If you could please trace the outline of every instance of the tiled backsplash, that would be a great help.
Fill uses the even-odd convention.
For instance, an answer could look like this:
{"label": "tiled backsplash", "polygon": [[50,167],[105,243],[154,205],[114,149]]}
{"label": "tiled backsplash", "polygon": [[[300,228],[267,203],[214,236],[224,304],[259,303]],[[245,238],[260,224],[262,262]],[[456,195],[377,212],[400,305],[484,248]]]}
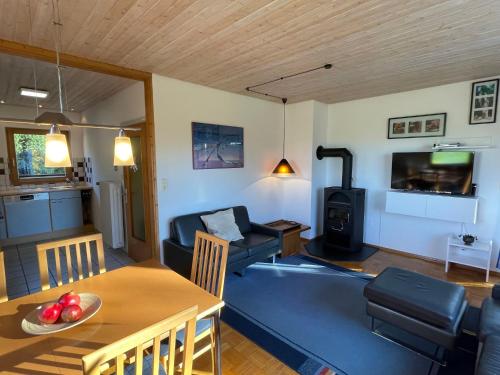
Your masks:
{"label": "tiled backsplash", "polygon": [[[73,178],[81,183],[85,182],[91,184],[93,180],[92,171],[92,162],[90,157],[80,157],[78,158],[73,158],[72,163],[73,167],[72,168]],[[48,187],[49,184],[34,184],[18,186],[11,185],[10,181],[9,174],[8,166],[3,157],[0,157],[0,190],[8,190],[26,188],[44,187]],[[65,185],[65,183],[58,183],[54,185]],[[50,184],[51,186],[55,184]]]}

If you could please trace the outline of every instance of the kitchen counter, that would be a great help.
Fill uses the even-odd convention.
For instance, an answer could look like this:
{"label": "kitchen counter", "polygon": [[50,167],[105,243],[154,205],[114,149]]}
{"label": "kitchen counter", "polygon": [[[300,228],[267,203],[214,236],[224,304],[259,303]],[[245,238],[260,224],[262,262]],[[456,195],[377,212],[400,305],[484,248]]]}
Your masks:
{"label": "kitchen counter", "polygon": [[48,192],[66,191],[79,190],[88,190],[92,189],[92,185],[83,183],[85,184],[77,184],[73,185],[73,184],[54,186],[50,186],[29,188],[20,188],[5,190],[0,190],[0,197],[6,196],[19,195],[32,194]]}

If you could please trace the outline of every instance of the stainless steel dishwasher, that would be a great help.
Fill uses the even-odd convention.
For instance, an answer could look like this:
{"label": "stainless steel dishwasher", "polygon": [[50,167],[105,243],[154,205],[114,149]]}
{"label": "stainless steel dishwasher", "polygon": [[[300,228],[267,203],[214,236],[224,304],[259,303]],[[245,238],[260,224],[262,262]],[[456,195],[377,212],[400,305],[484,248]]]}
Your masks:
{"label": "stainless steel dishwasher", "polygon": [[7,223],[7,233],[9,238],[25,236],[49,232],[53,231],[52,230],[49,202],[49,193],[37,193],[24,195],[8,196],[4,197],[5,214]]}

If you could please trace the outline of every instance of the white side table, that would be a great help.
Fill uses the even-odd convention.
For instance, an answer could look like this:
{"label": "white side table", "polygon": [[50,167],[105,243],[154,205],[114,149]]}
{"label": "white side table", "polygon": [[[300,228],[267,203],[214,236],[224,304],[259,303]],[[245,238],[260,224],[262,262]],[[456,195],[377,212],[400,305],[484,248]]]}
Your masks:
{"label": "white side table", "polygon": [[477,240],[471,245],[465,245],[461,238],[454,236],[450,236],[449,235],[445,268],[445,272],[448,272],[450,263],[455,263],[469,266],[486,270],[486,283],[489,279],[489,275],[493,242],[494,241],[487,241]]}

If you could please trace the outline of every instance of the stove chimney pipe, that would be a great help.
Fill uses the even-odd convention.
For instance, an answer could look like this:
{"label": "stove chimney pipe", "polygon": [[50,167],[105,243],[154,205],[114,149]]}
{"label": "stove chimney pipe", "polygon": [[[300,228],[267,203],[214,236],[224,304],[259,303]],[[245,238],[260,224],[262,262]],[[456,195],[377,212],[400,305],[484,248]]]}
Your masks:
{"label": "stove chimney pipe", "polygon": [[342,158],[342,189],[348,190],[352,190],[352,154],[348,149],[344,148],[324,148],[319,145],[316,151],[316,155],[319,161],[325,157],[338,157]]}

